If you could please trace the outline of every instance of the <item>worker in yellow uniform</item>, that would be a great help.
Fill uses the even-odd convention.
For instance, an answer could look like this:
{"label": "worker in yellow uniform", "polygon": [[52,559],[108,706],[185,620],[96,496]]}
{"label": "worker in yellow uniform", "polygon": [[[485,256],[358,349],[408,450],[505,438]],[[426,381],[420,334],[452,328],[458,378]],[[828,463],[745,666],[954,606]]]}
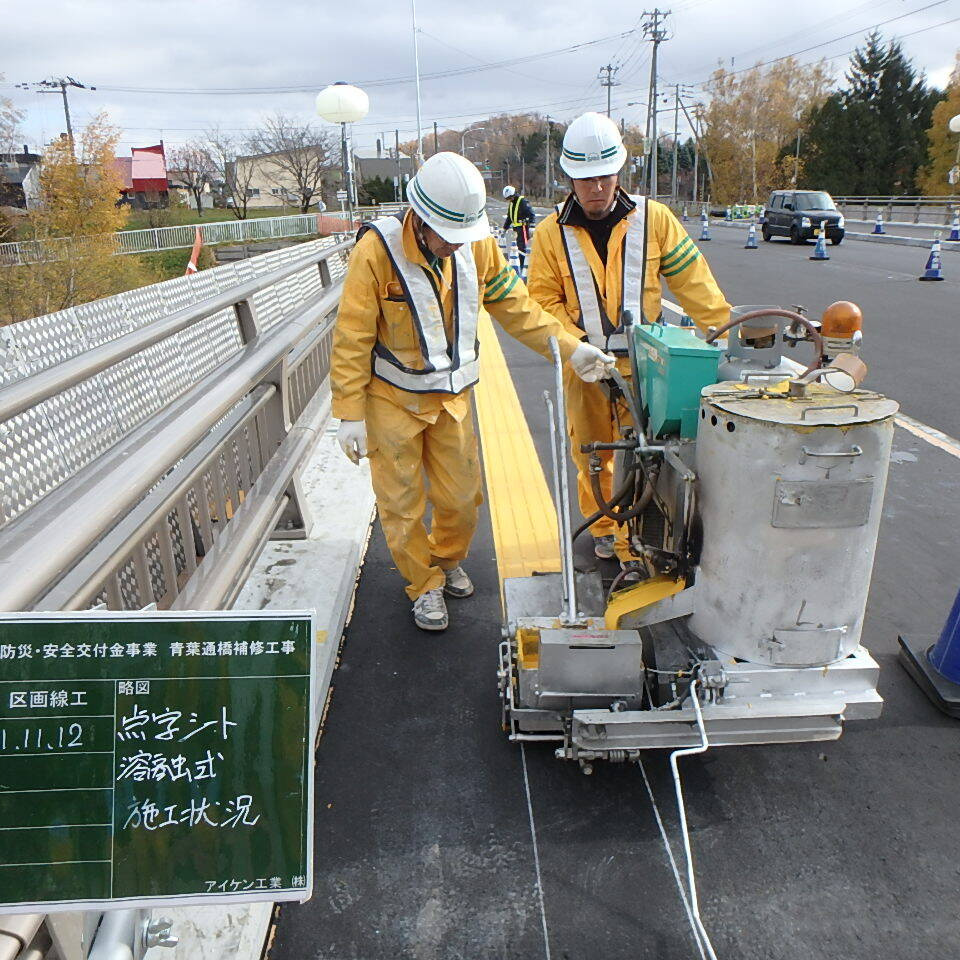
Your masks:
{"label": "worker in yellow uniform", "polygon": [[[387,218],[371,222],[352,252],[336,320],[331,373],[334,417],[340,418],[338,441],[353,463],[368,455],[381,524],[394,562],[405,579],[416,625],[425,630],[444,630],[449,622],[444,596],[468,597],[474,588],[462,565],[475,530],[481,495],[479,459],[470,406],[471,389],[479,377],[477,329],[480,308],[486,309],[515,338],[550,359],[549,338],[556,337],[562,358],[585,380],[604,376],[614,361],[598,348],[579,339],[529,297],[525,285],[507,265],[489,229],[484,180],[475,166],[459,155],[443,151],[428,159],[406,187],[410,208],[402,220]],[[433,510],[429,535],[423,522],[428,498]]]}
{"label": "worker in yellow uniform", "polygon": [[518,193],[512,185],[508,185],[503,188],[502,194],[507,203],[507,211],[503,227],[504,231],[511,229],[515,234],[521,271],[524,267],[528,249],[529,240],[532,233],[536,218],[532,207],[526,197]]}
{"label": "worker in yellow uniform", "polygon": [[[618,370],[629,375],[622,324],[624,310],[631,311],[635,322],[655,322],[661,315],[661,276],[684,309],[701,329],[726,323],[731,309],[700,252],[671,211],[653,199],[629,196],[619,185],[618,176],[627,156],[618,126],[606,116],[590,112],[573,121],[564,136],[560,165],[570,178],[572,191],[558,210],[544,219],[537,229],[529,263],[528,284],[530,293],[545,309],[564,322],[568,331],[600,348],[619,353]],[[590,455],[579,452],[581,443],[620,440],[620,427],[630,422],[624,405],[613,402],[598,383],[585,384],[566,377],[567,412],[573,456],[578,472],[579,507],[586,518],[597,511],[588,473]],[[631,557],[625,527],[604,516],[591,526],[595,554],[601,558],[617,557],[626,570],[639,571],[639,564]],[[613,453],[602,452],[601,490],[608,501],[613,495]]]}

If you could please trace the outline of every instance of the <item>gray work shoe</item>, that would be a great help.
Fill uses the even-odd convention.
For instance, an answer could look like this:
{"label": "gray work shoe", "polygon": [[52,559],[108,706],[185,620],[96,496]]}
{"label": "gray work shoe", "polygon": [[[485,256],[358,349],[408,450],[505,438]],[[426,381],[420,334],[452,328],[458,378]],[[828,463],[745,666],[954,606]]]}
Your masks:
{"label": "gray work shoe", "polygon": [[469,577],[460,565],[450,570],[444,571],[445,575],[445,584],[443,590],[446,594],[456,598],[463,598],[471,596],[474,591],[474,587]]}
{"label": "gray work shoe", "polygon": [[612,559],[615,554],[614,546],[615,542],[615,535],[604,535],[606,536],[593,537],[595,556],[600,559]]}
{"label": "gray work shoe", "polygon": [[448,628],[449,621],[443,593],[440,588],[435,588],[424,593],[415,600],[413,606],[413,613],[416,625],[422,630],[433,631],[442,631]]}

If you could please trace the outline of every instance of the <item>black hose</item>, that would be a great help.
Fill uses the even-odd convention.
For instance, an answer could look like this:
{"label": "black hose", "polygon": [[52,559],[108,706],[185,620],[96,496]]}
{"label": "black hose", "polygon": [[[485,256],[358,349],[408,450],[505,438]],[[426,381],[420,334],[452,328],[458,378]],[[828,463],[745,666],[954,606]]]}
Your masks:
{"label": "black hose", "polygon": [[[633,507],[619,511],[615,509],[621,498],[616,498],[613,503],[604,500],[600,484],[600,474],[596,472],[590,472],[591,489],[601,515],[620,523],[636,518],[646,509],[653,497],[653,488],[648,479],[640,497]],[[625,486],[632,486],[632,477]]]}
{"label": "black hose", "polygon": [[[614,495],[613,499],[609,501],[609,505],[614,507],[620,504],[627,497],[631,494],[633,487],[633,479],[631,476],[627,481]],[[585,519],[583,523],[572,533],[571,543],[579,537],[592,525],[605,515],[599,510]]]}

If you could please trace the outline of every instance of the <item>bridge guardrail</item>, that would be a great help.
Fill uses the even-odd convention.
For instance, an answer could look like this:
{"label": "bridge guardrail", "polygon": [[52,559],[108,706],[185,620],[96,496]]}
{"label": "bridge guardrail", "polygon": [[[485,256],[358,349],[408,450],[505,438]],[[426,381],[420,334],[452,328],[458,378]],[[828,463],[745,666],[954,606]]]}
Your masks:
{"label": "bridge guardrail", "polygon": [[330,238],[284,249],[0,329],[0,610],[80,609],[101,603],[114,610],[148,607],[228,607],[243,583],[243,575],[278,523],[284,536],[295,536],[309,521],[300,508],[298,472],[328,414],[327,376],[335,311],[351,241]]}
{"label": "bridge guardrail", "polygon": [[[204,245],[253,242],[272,239],[308,236],[324,233],[324,221],[335,225],[344,223],[338,211],[211,222],[123,231],[113,235],[117,255],[139,254],[193,247],[197,226],[201,231]],[[82,255],[85,237],[32,241],[28,240],[0,243],[0,266],[16,266]],[[393,214],[405,209],[405,204],[390,203],[372,207],[359,207],[354,210],[355,219],[363,221]]]}
{"label": "bridge guardrail", "polygon": [[935,226],[945,225],[949,226],[955,214],[960,208],[960,195],[938,197],[924,196],[834,196],[834,201],[839,209],[846,215],[854,218],[858,212],[863,221],[875,220],[877,212],[882,214],[885,222]]}

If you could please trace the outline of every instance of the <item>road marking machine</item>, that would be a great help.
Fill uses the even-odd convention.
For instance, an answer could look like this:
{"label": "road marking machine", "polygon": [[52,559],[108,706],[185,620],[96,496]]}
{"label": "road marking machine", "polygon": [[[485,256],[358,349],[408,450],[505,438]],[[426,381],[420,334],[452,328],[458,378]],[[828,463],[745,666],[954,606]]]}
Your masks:
{"label": "road marking machine", "polygon": [[[860,387],[867,369],[859,358],[862,318],[856,305],[843,301],[829,307],[820,322],[778,307],[736,307],[730,322],[703,340],[689,327],[623,321],[630,375],[614,372],[608,387],[628,406],[632,420],[614,443],[587,442],[598,514],[573,531],[567,477],[567,430],[559,355],[555,347],[556,397],[544,396],[549,413],[562,562],[562,572],[504,580],[505,621],[498,665],[504,729],[513,741],[552,741],[558,758],[577,761],[588,774],[596,761],[636,761],[646,749],[824,740],[839,738],[844,719],[876,718],[881,711],[877,664],[860,643],[898,403]],[[619,577],[606,589],[599,573],[574,570],[573,539],[601,514],[627,524],[631,549],[644,568],[643,580],[631,582]],[[614,493],[608,502],[598,481],[603,451],[614,454]],[[785,357],[785,349],[813,347],[814,358],[807,368]]]}

